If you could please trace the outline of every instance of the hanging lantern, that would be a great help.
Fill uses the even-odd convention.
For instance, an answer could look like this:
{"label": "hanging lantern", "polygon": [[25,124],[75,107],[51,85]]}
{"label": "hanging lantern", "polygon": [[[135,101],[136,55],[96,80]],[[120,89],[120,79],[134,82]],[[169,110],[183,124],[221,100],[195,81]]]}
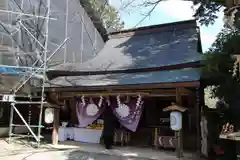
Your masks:
{"label": "hanging lantern", "polygon": [[182,129],[182,113],[178,111],[172,111],[170,114],[170,121],[171,129],[175,131],[178,131]]}
{"label": "hanging lantern", "polygon": [[182,113],[186,111],[188,109],[186,108],[185,108],[174,103],[172,103],[172,105],[167,107],[163,109],[164,112],[169,111],[171,111],[170,116],[170,126],[172,130],[176,131],[180,131],[182,128]]}
{"label": "hanging lantern", "polygon": [[54,119],[54,109],[52,108],[46,108],[45,111],[44,115],[44,119],[45,123],[46,123],[48,124],[53,123]]}

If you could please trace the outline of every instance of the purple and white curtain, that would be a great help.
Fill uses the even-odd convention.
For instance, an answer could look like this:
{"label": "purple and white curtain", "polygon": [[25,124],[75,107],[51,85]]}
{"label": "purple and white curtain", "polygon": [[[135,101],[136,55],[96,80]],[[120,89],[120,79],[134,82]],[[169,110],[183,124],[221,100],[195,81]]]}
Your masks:
{"label": "purple and white curtain", "polygon": [[103,104],[103,97],[100,96],[99,98],[85,98],[83,95],[81,98],[81,101],[78,101],[76,105],[76,109],[79,125],[78,123],[78,127],[86,127],[90,124],[91,124],[96,120],[97,120],[99,116],[103,113],[105,106]]}
{"label": "purple and white curtain", "polygon": [[139,96],[136,98],[131,98],[129,97],[125,98],[125,100],[119,96],[116,97],[116,99],[115,104],[113,100],[111,105],[113,112],[116,116],[121,124],[122,125],[126,128],[133,132],[135,132],[137,128],[142,114],[143,108],[143,101],[141,95],[137,95]]}
{"label": "purple and white curtain", "polygon": [[[137,128],[142,114],[143,108],[143,101],[141,95],[137,95],[139,96],[137,98],[127,97],[124,98],[119,96],[116,97],[112,97],[109,102],[108,100],[104,101],[103,100],[103,97],[95,98],[86,98],[83,96],[81,97],[81,101],[77,102],[76,106],[77,110],[77,115],[79,123],[78,127],[87,127],[88,125],[93,123],[103,112],[105,108],[105,106],[109,106],[112,108],[113,112],[119,121],[121,125],[133,132],[135,132]],[[103,102],[104,102],[108,105],[103,105]]]}

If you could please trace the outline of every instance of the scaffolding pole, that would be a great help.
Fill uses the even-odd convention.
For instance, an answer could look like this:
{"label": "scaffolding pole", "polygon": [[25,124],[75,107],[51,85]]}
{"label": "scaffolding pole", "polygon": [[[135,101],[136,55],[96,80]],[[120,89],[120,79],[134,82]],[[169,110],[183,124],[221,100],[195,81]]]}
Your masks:
{"label": "scaffolding pole", "polygon": [[49,23],[50,11],[50,7],[51,3],[50,0],[47,0],[47,6],[48,10],[47,11],[46,28],[46,42],[44,48],[45,46],[44,53],[44,61],[43,70],[44,68],[43,73],[42,92],[41,103],[42,101],[40,108],[39,122],[38,127],[38,141],[39,139],[38,144],[38,148],[40,144],[41,127],[42,121],[43,104],[43,103],[45,100],[44,91],[45,93],[45,85],[46,77],[47,61],[47,53],[48,43],[49,25],[48,27]]}
{"label": "scaffolding pole", "polygon": [[[66,1],[66,14],[65,18],[66,16],[65,25],[65,37],[69,36],[68,35],[68,16],[69,10],[68,5],[69,1],[67,0]],[[64,65],[67,61],[66,62],[67,59],[67,45],[65,45],[64,48]]]}
{"label": "scaffolding pole", "polygon": [[[26,127],[27,127],[29,131],[35,139],[37,141],[37,145],[39,148],[41,140],[41,139],[42,117],[42,115],[44,104],[46,104],[44,95],[45,81],[44,81],[42,85],[42,89],[41,100],[40,102],[24,101],[19,101],[19,102],[14,100],[11,104],[10,122],[9,127],[9,143],[11,143],[11,138],[13,134],[13,127],[17,125],[15,124],[13,124],[13,120],[14,112],[15,111],[21,119]],[[33,125],[29,125],[22,116],[21,114],[15,106],[17,104],[30,104],[28,105],[35,104],[39,104],[40,106],[40,110],[38,128],[37,126],[38,130],[37,135],[32,131],[31,127],[36,127]],[[22,83],[19,83],[20,86],[16,87],[14,91],[14,98],[16,95],[17,91],[19,91],[33,76],[33,75],[37,73],[41,68],[39,68],[34,72]],[[47,63],[67,41],[70,38],[68,38],[63,41],[63,42],[48,58],[44,57],[47,59],[43,61],[46,63]],[[43,76],[44,80],[46,77],[46,68],[45,69],[45,76]],[[46,67],[46,65],[47,64],[42,64],[41,67]],[[19,124],[18,126],[20,126]]]}
{"label": "scaffolding pole", "polygon": [[[26,80],[23,76],[23,78],[24,82],[20,83],[19,83],[17,87],[15,87],[14,92],[14,96],[29,80],[37,73],[38,73],[43,69],[43,70],[45,73],[46,76],[46,70],[47,70],[46,68],[42,68],[44,65],[43,63],[40,67],[42,67],[40,68],[38,68],[33,72],[32,73]],[[62,46],[66,43],[69,38],[68,38],[66,39],[65,39],[63,43],[47,58],[46,63],[53,57]]]}
{"label": "scaffolding pole", "polygon": [[[70,39],[66,37],[65,40],[48,56],[49,50],[48,52],[49,32],[49,21],[57,19],[50,17],[51,9],[51,0],[47,0],[45,5],[47,11],[46,15],[40,15],[25,13],[23,8],[25,0],[21,0],[19,5],[18,5],[20,12],[12,10],[0,10],[0,12],[17,15],[16,19],[18,31],[18,38],[16,42],[15,40],[15,45],[11,47],[17,46],[17,50],[20,55],[20,48],[22,41],[21,37],[23,33],[21,32],[25,32],[27,36],[31,39],[31,42],[37,43],[36,47],[40,47],[42,50],[34,63],[30,66],[19,66],[19,63],[15,66],[8,65],[4,67],[11,68],[17,68],[23,71],[25,74],[20,80],[12,89],[12,95],[3,95],[1,102],[9,103],[10,107],[9,132],[9,144],[12,140],[12,137],[18,136],[22,137],[31,136],[29,135],[18,135],[13,133],[13,127],[26,127],[32,136],[36,141],[39,148],[41,140],[42,119],[43,109],[46,103],[44,92],[45,94],[46,73],[48,69],[47,64],[50,59],[65,45],[64,61],[66,61],[66,42]],[[18,95],[20,89],[24,87],[31,79],[35,77],[36,74],[41,74],[41,80],[42,78],[41,87],[41,92],[40,99],[33,101],[30,94],[28,96],[30,97],[29,101],[20,101],[15,98],[23,96]],[[35,104],[36,105],[40,105],[40,109],[38,123],[37,125],[31,125],[30,120],[26,121],[16,106],[20,104],[31,105]],[[43,36],[44,38],[45,44],[42,44],[40,40],[25,26],[23,22],[30,20],[28,17],[35,18],[39,18],[45,20],[44,24],[45,28]],[[23,123],[24,124],[14,124],[13,120],[15,111]],[[68,0],[67,3],[67,11],[66,15],[68,18]],[[34,133],[33,128],[37,128],[37,133]],[[40,66],[36,66],[40,60]],[[67,24],[66,25],[66,35],[67,37]],[[68,23],[67,17],[65,22]],[[13,36],[9,32],[9,36]],[[14,3],[18,3],[15,0]],[[12,18],[11,21],[15,21]],[[5,65],[0,65],[1,67]]]}
{"label": "scaffolding pole", "polygon": [[[6,10],[1,10],[0,8],[0,12],[13,14],[20,15],[28,16],[36,18],[47,19],[45,16],[41,16],[30,14],[25,13],[17,12]],[[58,20],[55,18],[48,18],[51,20]]]}
{"label": "scaffolding pole", "polygon": [[[23,122],[24,124],[28,129],[37,142],[37,146],[39,147],[40,146],[41,138],[41,132],[42,124],[41,126],[43,108],[46,103],[44,97],[44,86],[45,80],[44,83],[42,85],[42,91],[41,100],[40,102],[24,101],[12,101],[11,106],[10,116],[9,129],[9,143],[11,143],[11,138],[13,134],[13,127],[15,126],[19,126],[21,125],[13,124],[14,111],[16,112]],[[17,104],[30,104],[28,105],[35,104],[40,104],[40,110],[38,127],[37,126],[38,130],[37,136],[32,130],[31,127],[36,127],[36,125],[29,125],[22,116],[21,114],[15,106]],[[33,72],[24,82],[19,84],[20,86],[17,87],[14,91],[14,99],[16,96],[17,91],[27,83],[27,81],[29,81],[33,75],[37,73],[41,68],[39,68],[35,71],[35,73]],[[63,42],[47,59],[46,57],[45,63],[47,63],[57,52],[63,45],[67,42],[68,38],[63,41]],[[45,71],[45,76],[42,77],[46,77],[46,69]],[[46,68],[46,64],[43,64],[41,66],[45,65]]]}

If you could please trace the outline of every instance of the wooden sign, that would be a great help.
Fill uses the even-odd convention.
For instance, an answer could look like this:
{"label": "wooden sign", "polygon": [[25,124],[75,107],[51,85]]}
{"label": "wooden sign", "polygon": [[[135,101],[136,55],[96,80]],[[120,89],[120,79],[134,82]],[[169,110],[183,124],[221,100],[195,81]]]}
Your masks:
{"label": "wooden sign", "polygon": [[3,95],[2,100],[4,102],[13,102],[15,99],[14,95]]}

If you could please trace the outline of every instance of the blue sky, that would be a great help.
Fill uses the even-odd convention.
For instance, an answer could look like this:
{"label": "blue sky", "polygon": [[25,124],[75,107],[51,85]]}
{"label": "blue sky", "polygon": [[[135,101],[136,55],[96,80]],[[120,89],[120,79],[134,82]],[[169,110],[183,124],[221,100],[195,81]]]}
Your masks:
{"label": "blue sky", "polygon": [[[192,7],[193,6],[192,2],[188,1],[174,0],[168,0],[160,3],[152,13],[150,17],[147,18],[138,26],[137,27],[153,25],[167,23],[179,21],[193,19],[193,17],[194,11]],[[144,0],[135,0],[131,5],[126,8],[122,9],[121,7],[123,7],[129,0],[109,0],[109,3],[115,7],[116,7],[120,14],[121,18],[125,23],[125,29],[133,28],[136,24],[138,24],[145,15],[149,10],[149,8],[146,8],[138,5]],[[205,51],[209,48],[216,38],[216,35],[220,32],[223,27],[223,12],[219,12],[217,15],[219,16],[214,25],[208,26],[209,27],[204,26],[200,26],[201,37],[203,50]]]}

